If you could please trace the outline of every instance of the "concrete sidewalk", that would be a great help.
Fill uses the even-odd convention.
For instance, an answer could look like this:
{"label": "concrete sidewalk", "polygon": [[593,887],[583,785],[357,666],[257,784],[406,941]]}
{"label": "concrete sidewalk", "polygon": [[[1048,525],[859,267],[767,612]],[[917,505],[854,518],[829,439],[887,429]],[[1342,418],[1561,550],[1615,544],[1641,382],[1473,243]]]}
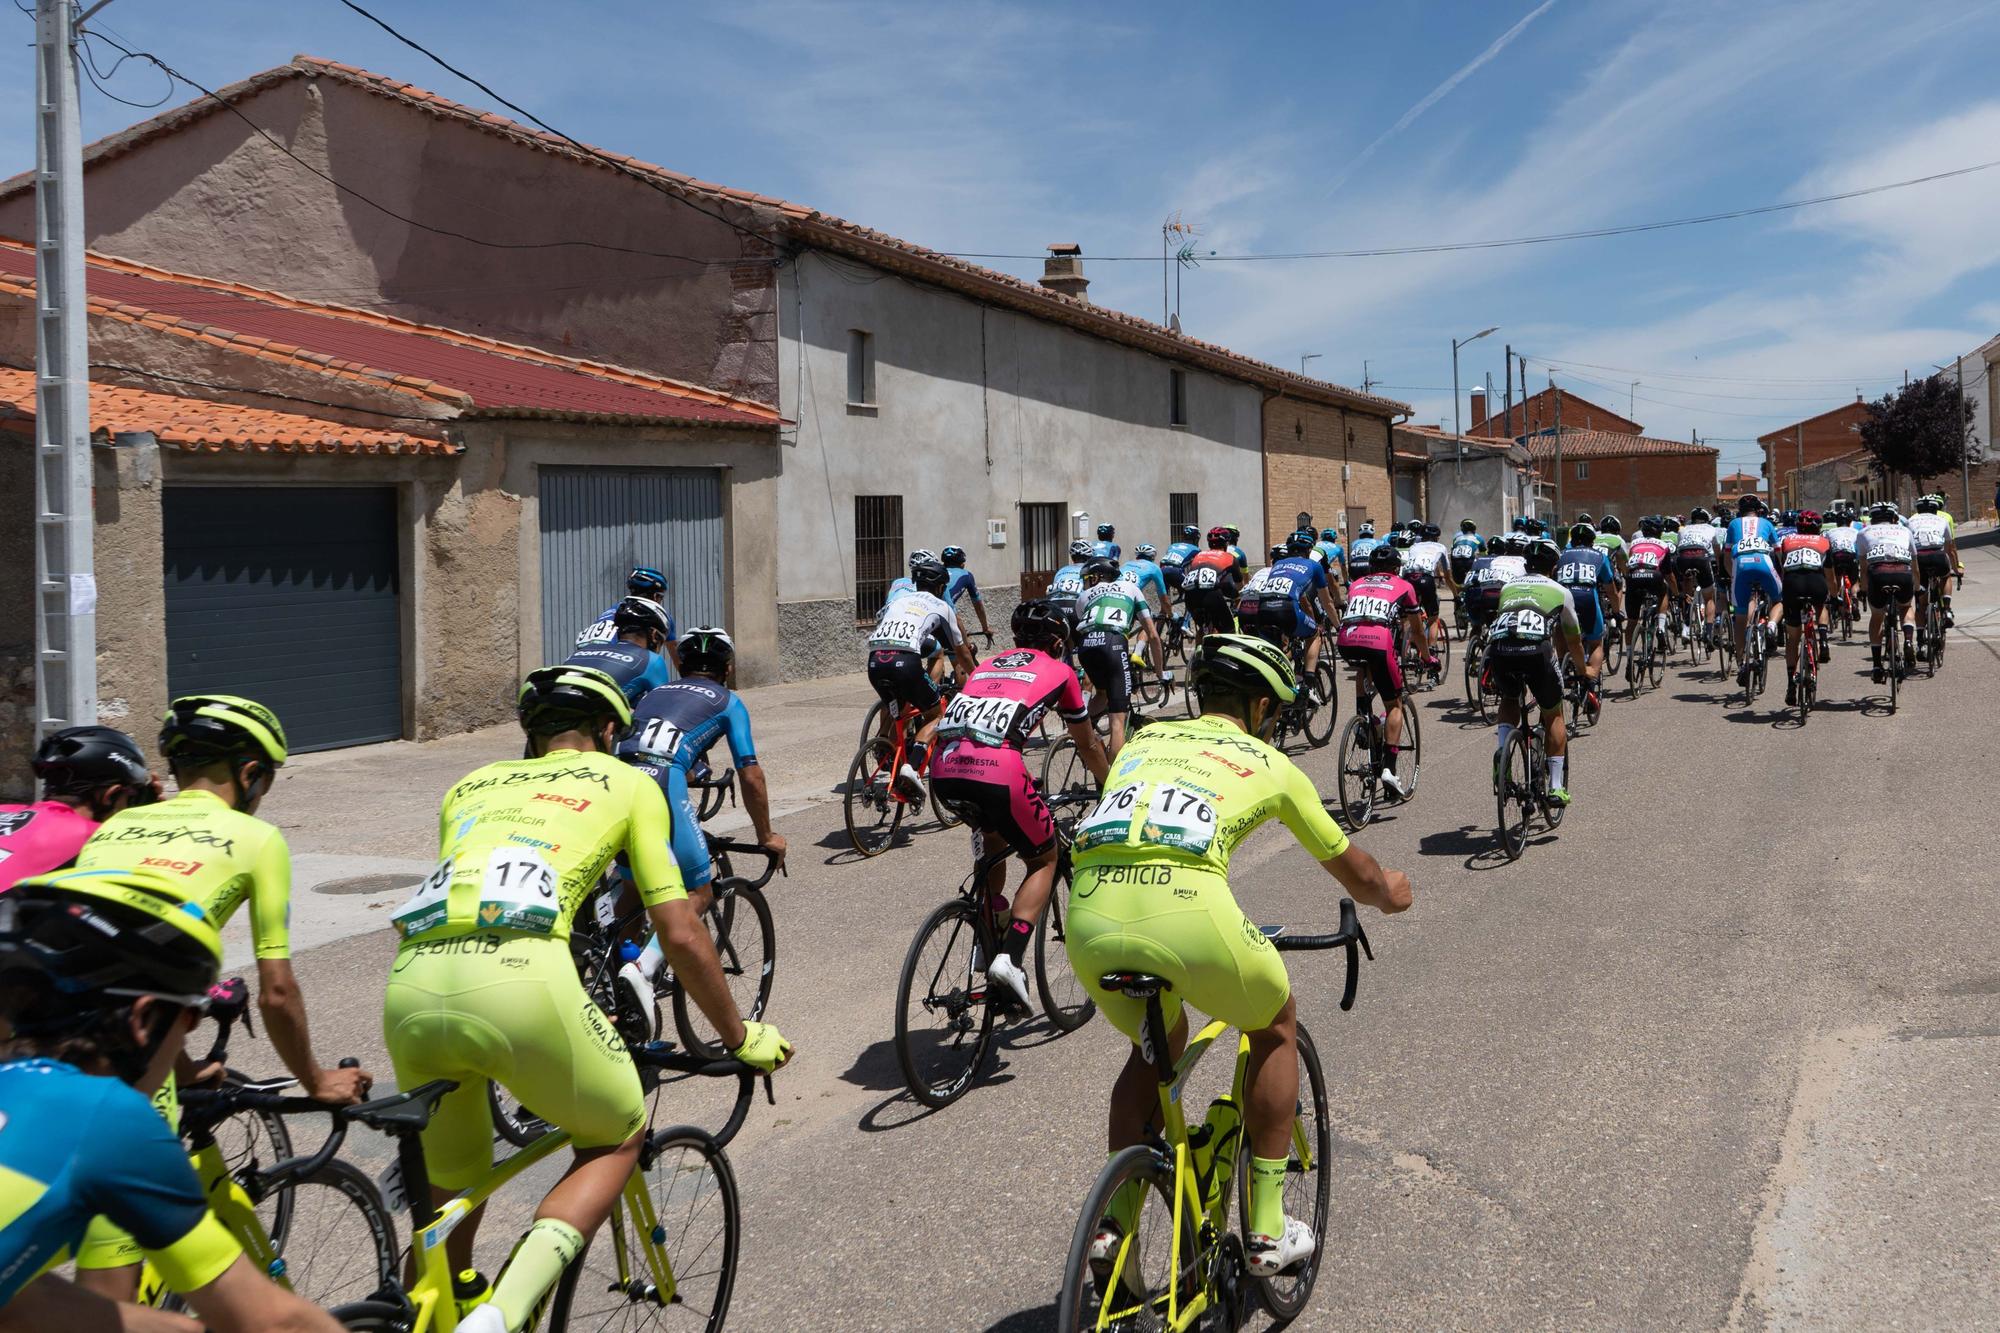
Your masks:
{"label": "concrete sidewalk", "polygon": [[[521,754],[521,733],[511,723],[427,743],[399,742],[303,755],[287,764],[259,813],[283,829],[293,855],[292,937],[295,951],[382,928],[389,910],[401,903],[436,861],[438,807],[449,786],[480,765]],[[770,783],[774,818],[838,798],[838,789],[858,743],[863,715],[876,698],[863,673],[745,690],[759,758]],[[229,968],[247,966],[252,960],[246,914],[241,914],[225,933]],[[750,822],[740,805],[723,809],[707,827],[726,834],[749,829]],[[726,763],[726,742],[711,754]]]}

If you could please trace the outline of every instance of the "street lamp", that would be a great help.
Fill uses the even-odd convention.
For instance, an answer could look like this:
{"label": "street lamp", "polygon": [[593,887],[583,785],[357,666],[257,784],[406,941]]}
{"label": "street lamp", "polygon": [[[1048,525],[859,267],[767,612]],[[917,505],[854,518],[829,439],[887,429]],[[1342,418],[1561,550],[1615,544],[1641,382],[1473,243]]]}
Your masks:
{"label": "street lamp", "polygon": [[1320,358],[1322,354],[1313,353],[1301,355],[1301,368],[1300,372],[1303,377],[1306,372],[1307,363],[1311,360]]}
{"label": "street lamp", "polygon": [[1452,343],[1455,453],[1455,481],[1461,481],[1463,448],[1458,365],[1458,353],[1461,347],[1498,331],[1498,326],[1492,326],[1462,340],[1454,338]]}

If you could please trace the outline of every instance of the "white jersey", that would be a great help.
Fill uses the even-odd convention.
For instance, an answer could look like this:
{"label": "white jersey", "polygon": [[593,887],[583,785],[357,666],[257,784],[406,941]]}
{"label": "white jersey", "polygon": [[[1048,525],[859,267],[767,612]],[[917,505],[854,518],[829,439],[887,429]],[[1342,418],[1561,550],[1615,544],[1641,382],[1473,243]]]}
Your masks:
{"label": "white jersey", "polygon": [[1861,560],[1868,565],[1891,563],[1908,565],[1914,562],[1914,546],[1910,529],[1895,523],[1872,523],[1858,535],[1857,552]]}
{"label": "white jersey", "polygon": [[1861,531],[1843,524],[1823,530],[1833,553],[1853,554]]}
{"label": "white jersey", "polygon": [[1687,553],[1691,552],[1712,556],[1721,536],[1721,531],[1715,525],[1704,523],[1689,523],[1680,528],[1676,544],[1677,553]]}
{"label": "white jersey", "polygon": [[1258,569],[1251,574],[1242,587],[1240,596],[1256,596],[1262,591],[1268,579],[1270,571],[1270,565]]}
{"label": "white jersey", "polygon": [[1941,514],[1920,512],[1910,516],[1906,522],[1916,550],[1925,553],[1942,552],[1951,536],[1949,521]]}
{"label": "white jersey", "polygon": [[1412,545],[1404,554],[1402,574],[1407,578],[1411,573],[1435,575],[1448,556],[1448,549],[1440,543],[1431,541],[1421,541]]}
{"label": "white jersey", "polygon": [[939,597],[922,591],[905,590],[898,593],[885,604],[869,640],[870,649],[923,652],[926,641],[935,638],[954,649],[964,640],[953,610]]}
{"label": "white jersey", "polygon": [[1528,572],[1524,557],[1516,555],[1502,555],[1494,557],[1488,569],[1498,576],[1503,585],[1527,576]]}

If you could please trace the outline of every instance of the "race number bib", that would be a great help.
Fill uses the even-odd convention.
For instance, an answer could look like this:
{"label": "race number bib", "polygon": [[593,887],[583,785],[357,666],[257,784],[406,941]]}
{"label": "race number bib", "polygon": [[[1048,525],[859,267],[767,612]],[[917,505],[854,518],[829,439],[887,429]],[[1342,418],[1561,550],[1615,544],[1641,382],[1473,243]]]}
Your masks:
{"label": "race number bib", "polygon": [[1141,782],[1126,785],[1108,792],[1078,826],[1075,845],[1079,851],[1099,846],[1125,843],[1141,795],[1147,784]]}
{"label": "race number bib", "polygon": [[1377,596],[1359,595],[1350,598],[1344,619],[1354,621],[1391,622],[1395,619],[1396,603],[1389,599]]}
{"label": "race number bib", "polygon": [[1563,566],[1558,573],[1556,581],[1567,586],[1587,586],[1594,587],[1598,580],[1598,570],[1594,564],[1584,563],[1570,563]]}
{"label": "race number bib", "polygon": [[575,647],[580,648],[614,642],[617,636],[617,629],[614,621],[609,618],[594,622],[579,633],[575,641]]}
{"label": "race number bib", "polygon": [[870,640],[870,646],[874,648],[892,648],[918,651],[921,645],[924,622],[916,618],[908,616],[894,616],[879,622]]}
{"label": "race number bib", "polygon": [[[480,874],[475,922],[479,928],[508,929],[541,934],[552,933],[559,917],[558,879],[537,849],[505,845],[491,851]],[[447,857],[424,880],[411,900],[391,918],[404,938],[413,938],[448,922],[450,890],[457,871],[455,857]]]}
{"label": "race number bib", "polygon": [[1536,640],[1547,639],[1549,632],[1548,622],[1542,612],[1534,608],[1517,608],[1503,612],[1496,618],[1491,637]]}
{"label": "race number bib", "polygon": [[1141,843],[1174,848],[1199,855],[1207,852],[1213,841],[1216,827],[1216,817],[1212,806],[1199,794],[1169,783],[1158,787],[1153,793],[1141,831]]}
{"label": "race number bib", "polygon": [[1816,547],[1798,547],[1785,552],[1783,567],[1787,570],[1813,570],[1822,568],[1824,563],[1823,555]]}
{"label": "race number bib", "polygon": [[1634,551],[1629,554],[1629,561],[1633,566],[1650,569],[1657,569],[1661,563],[1660,554],[1657,550],[1647,549]]}
{"label": "race number bib", "polygon": [[638,727],[633,734],[631,744],[640,754],[656,756],[663,760],[670,760],[679,750],[684,733],[665,719],[656,718],[647,721]]}
{"label": "race number bib", "polygon": [[1052,592],[1068,595],[1074,597],[1080,594],[1084,588],[1080,575],[1066,575],[1055,580],[1052,585]]}
{"label": "race number bib", "polygon": [[1211,589],[1217,586],[1220,577],[1219,571],[1212,566],[1205,565],[1192,569],[1186,576],[1184,581],[1187,587],[1202,589]]}
{"label": "race number bib", "polygon": [[448,890],[453,875],[454,857],[446,856],[420,884],[412,898],[392,915],[392,923],[404,938],[412,938],[444,924],[448,916]]}
{"label": "race number bib", "polygon": [[1131,609],[1122,602],[1104,598],[1091,605],[1089,614],[1091,627],[1124,631],[1132,624]]}
{"label": "race number bib", "polygon": [[1020,702],[1006,697],[974,697],[961,693],[954,698],[940,729],[940,739],[967,737],[981,744],[1000,747],[1008,743],[1021,710]]}

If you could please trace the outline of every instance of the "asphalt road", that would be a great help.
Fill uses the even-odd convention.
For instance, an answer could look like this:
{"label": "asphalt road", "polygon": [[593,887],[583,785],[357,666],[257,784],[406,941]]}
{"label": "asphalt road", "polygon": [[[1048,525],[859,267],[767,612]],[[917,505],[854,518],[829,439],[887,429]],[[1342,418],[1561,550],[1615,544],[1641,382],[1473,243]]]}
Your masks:
{"label": "asphalt road", "polygon": [[[2000,960],[2000,916],[1990,872],[2000,655],[2000,554],[1974,548],[1946,670],[1909,686],[1892,718],[1865,677],[1866,648],[1835,648],[1818,711],[1802,731],[1780,718],[1778,691],[1746,709],[1714,677],[1674,668],[1658,692],[1611,700],[1601,726],[1576,742],[1575,811],[1512,865],[1495,856],[1488,762],[1493,737],[1440,696],[1425,698],[1422,789],[1359,841],[1415,880],[1416,907],[1394,920],[1367,914],[1377,954],[1352,1013],[1338,1012],[1338,955],[1292,955],[1301,1017],[1319,1038],[1336,1118],[1337,1172],[1326,1268],[1300,1329],[1993,1327],[2000,1323]],[[1006,1034],[999,1067],[952,1109],[925,1115],[904,1095],[890,1043],[896,973],[915,926],[968,869],[966,837],[928,825],[879,860],[857,860],[824,785],[779,822],[793,845],[791,876],[772,886],[781,949],[772,1014],[801,1052],[730,1152],[745,1198],[747,1238],[730,1327],[753,1330],[1045,1329],[1077,1207],[1099,1166],[1105,1092],[1124,1045],[1102,1020],[1056,1041],[1037,1025]],[[311,769],[274,809],[298,846],[421,862],[440,782],[398,780],[414,759],[373,763],[344,799],[315,802]],[[377,1025],[391,937],[376,930],[305,951],[298,960],[322,1052],[362,1054],[388,1076]],[[1239,853],[1232,878],[1247,912],[1268,922],[1331,923],[1337,886],[1274,824]],[[812,723],[765,753],[775,775],[839,772],[855,740],[861,696],[820,695]],[[482,1244],[499,1261],[519,1210],[502,1210]],[[497,739],[445,751],[461,772],[488,757]],[[1298,756],[1330,794],[1333,749]],[[353,931],[366,896],[327,896]],[[276,1068],[267,1048],[244,1045],[238,1063]],[[357,1134],[354,1154],[387,1161]]]}

